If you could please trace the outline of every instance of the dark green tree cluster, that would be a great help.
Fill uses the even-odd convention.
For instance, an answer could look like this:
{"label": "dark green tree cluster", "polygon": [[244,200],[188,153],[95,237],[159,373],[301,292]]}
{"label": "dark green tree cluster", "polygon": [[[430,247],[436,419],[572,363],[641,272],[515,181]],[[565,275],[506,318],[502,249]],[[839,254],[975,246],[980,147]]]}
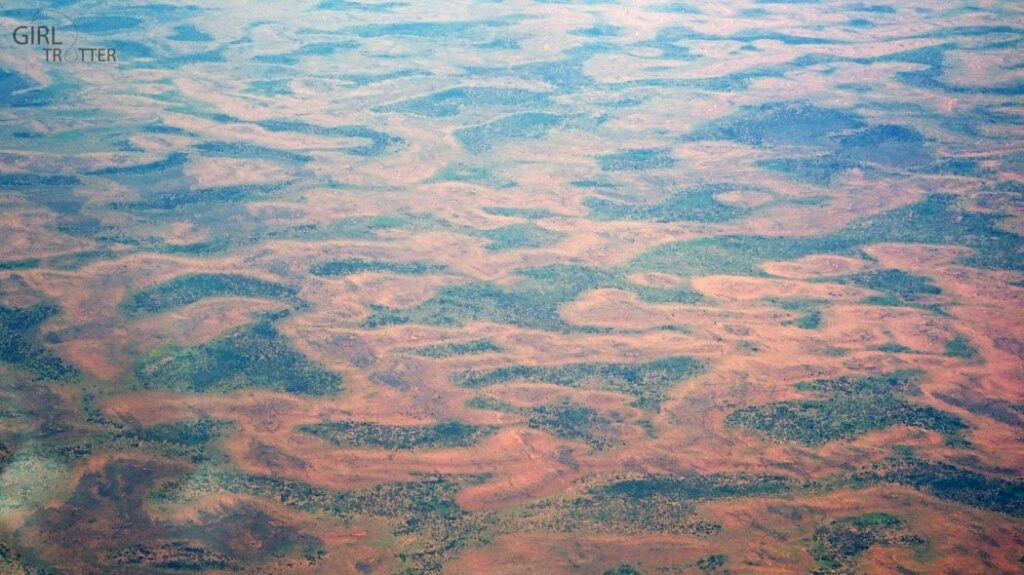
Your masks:
{"label": "dark green tree cluster", "polygon": [[472,355],[484,353],[499,353],[505,350],[493,342],[486,339],[480,339],[463,342],[459,342],[443,343],[412,348],[406,348],[402,350],[403,352],[430,358],[439,359],[463,355]]}
{"label": "dark green tree cluster", "polygon": [[611,446],[614,442],[607,429],[612,420],[591,407],[570,401],[532,407],[520,408],[498,399],[484,396],[477,396],[466,401],[467,408],[498,411],[519,415],[523,417],[528,427],[544,431],[561,438],[582,441],[596,449],[603,449]]}
{"label": "dark green tree cluster", "polygon": [[818,565],[817,575],[842,575],[855,573],[855,562],[859,556],[875,545],[888,545],[904,543],[919,543],[923,541],[907,533],[905,521],[893,515],[882,512],[841,518],[831,521],[817,528],[810,541],[810,552]]}
{"label": "dark green tree cluster", "polygon": [[510,382],[547,383],[573,388],[592,389],[622,393],[636,397],[634,405],[643,409],[658,410],[665,399],[669,390],[683,380],[700,374],[705,367],[700,361],[686,356],[676,356],[644,363],[629,364],[611,363],[578,363],[559,366],[510,366],[487,371],[469,371],[452,375],[453,382],[463,387],[478,388]]}
{"label": "dark green tree cluster", "polygon": [[393,262],[378,260],[372,260],[356,258],[340,260],[333,260],[313,265],[310,270],[314,275],[326,277],[341,277],[366,272],[380,272],[397,274],[416,275],[445,271],[445,266],[416,262]]}
{"label": "dark green tree cluster", "polygon": [[359,448],[378,448],[391,450],[430,449],[472,446],[497,431],[498,427],[473,425],[455,421],[449,421],[427,425],[385,425],[366,422],[344,421],[312,424],[298,426],[298,430],[324,439],[337,446]]}
{"label": "dark green tree cluster", "polygon": [[135,369],[135,376],[140,385],[147,388],[159,388],[190,392],[227,392],[248,388],[261,388],[305,395],[324,395],[338,392],[341,387],[341,377],[326,370],[292,348],[285,337],[266,319],[254,324],[238,328],[218,338],[195,347],[158,352]]}
{"label": "dark green tree cluster", "polygon": [[38,342],[38,328],[45,321],[57,315],[60,310],[53,304],[38,304],[27,308],[9,308],[0,306],[0,360],[26,370],[36,378],[59,381],[76,377],[80,374],[75,367],[65,362]]}
{"label": "dark green tree cluster", "polygon": [[144,313],[158,313],[197,302],[205,298],[229,296],[274,299],[290,301],[296,298],[296,290],[291,287],[249,276],[234,274],[206,273],[199,273],[179,276],[165,282],[134,292],[128,296],[121,306],[125,313],[132,315]]}
{"label": "dark green tree cluster", "polygon": [[792,400],[742,408],[734,411],[726,417],[726,424],[761,432],[776,440],[800,442],[809,445],[819,445],[835,440],[856,438],[869,432],[898,425],[917,427],[937,432],[956,444],[963,444],[962,434],[968,426],[955,415],[930,406],[909,402],[907,397],[915,394],[914,379],[919,376],[917,372],[896,372],[883,376],[871,376],[860,378],[842,377],[797,385],[799,389],[824,394],[822,399]]}

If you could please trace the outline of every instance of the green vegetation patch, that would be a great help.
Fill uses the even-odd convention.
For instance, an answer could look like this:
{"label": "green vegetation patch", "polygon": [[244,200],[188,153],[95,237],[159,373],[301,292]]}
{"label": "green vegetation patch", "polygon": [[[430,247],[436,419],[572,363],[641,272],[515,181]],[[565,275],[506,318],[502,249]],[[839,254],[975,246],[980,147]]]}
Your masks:
{"label": "green vegetation patch", "polygon": [[0,271],[9,270],[20,270],[38,268],[42,261],[37,258],[28,258],[28,259],[4,261],[0,262]]}
{"label": "green vegetation patch", "polygon": [[457,447],[468,447],[474,445],[484,438],[494,434],[498,428],[494,426],[471,425],[456,421],[451,421],[422,426],[394,425],[384,425],[373,423],[349,421],[299,425],[298,430],[324,439],[335,445],[342,447],[367,447],[393,450],[416,449],[431,449]]}
{"label": "green vegetation patch", "polygon": [[307,154],[281,149],[240,142],[211,141],[198,144],[196,149],[211,157],[251,158],[286,163],[302,164],[311,161],[313,157]]}
{"label": "green vegetation patch", "polygon": [[234,274],[198,273],[179,276],[165,282],[131,293],[120,306],[124,312],[130,315],[145,313],[159,313],[194,303],[206,298],[227,296],[274,299],[294,301],[297,293],[295,288],[249,276]]}
{"label": "green vegetation patch", "polygon": [[156,446],[158,452],[162,455],[170,457],[188,457],[194,462],[205,461],[208,457],[207,449],[209,444],[217,439],[231,426],[230,422],[203,417],[199,419],[162,424],[125,433],[130,437],[145,442],[148,447]]}
{"label": "green vegetation patch", "polygon": [[366,144],[339,148],[344,152],[356,156],[379,156],[404,144],[403,139],[360,125],[352,125],[328,127],[324,125],[284,120],[268,120],[257,123],[259,126],[272,132],[288,132],[335,138],[353,138],[366,140]]}
{"label": "green vegetation patch", "polygon": [[476,396],[469,399],[465,403],[466,408],[499,411],[507,413],[521,413],[523,410],[504,400],[486,396]]}
{"label": "green vegetation patch", "polygon": [[563,123],[563,117],[553,114],[537,112],[524,112],[505,116],[484,124],[457,129],[454,133],[457,140],[470,152],[474,154],[479,154],[487,152],[500,143],[508,140],[519,139],[534,139],[543,137],[552,129],[559,126]]}
{"label": "green vegetation patch", "polygon": [[889,342],[880,345],[875,348],[879,351],[887,353],[911,353],[914,351],[912,349],[904,345],[893,342]]}
{"label": "green vegetation patch", "polygon": [[834,278],[830,280],[839,283],[849,283],[880,292],[884,295],[868,298],[866,302],[878,305],[910,305],[920,301],[922,297],[933,296],[941,293],[941,289],[933,284],[930,278],[906,273],[897,269],[886,269],[862,272],[843,278]]}
{"label": "green vegetation patch", "polygon": [[727,556],[722,554],[713,554],[701,558],[696,561],[695,565],[704,575],[710,575],[719,571],[727,562]]}
{"label": "green vegetation patch", "polygon": [[[832,233],[811,237],[745,236],[739,235],[702,238],[671,243],[656,247],[642,254],[629,265],[629,271],[658,271],[687,276],[702,276],[720,274],[766,276],[759,266],[764,262],[797,259],[808,255],[829,253],[855,255],[859,246],[885,242],[901,243],[948,244],[974,248],[975,254],[966,258],[963,263],[982,268],[1024,270],[1022,237],[997,227],[1001,216],[963,210],[956,195],[934,194],[919,202],[858,221]],[[884,283],[907,278],[889,275],[881,278],[869,276],[864,280]],[[910,287],[922,288],[921,283],[911,282]]]}
{"label": "green vegetation patch", "polygon": [[861,474],[854,479],[895,483],[908,486],[941,499],[955,502],[977,508],[1003,513],[1017,517],[1024,517],[1024,482],[1017,478],[1010,480],[990,476],[945,463],[921,460],[911,456],[892,458],[878,465],[872,470]]}
{"label": "green vegetation patch", "polygon": [[588,406],[570,402],[541,406],[530,409],[527,421],[527,425],[532,428],[542,430],[561,438],[582,441],[597,449],[603,449],[609,447],[612,443],[611,439],[601,433],[601,429],[611,423],[610,419],[602,415],[596,410]]}
{"label": "green vegetation patch", "polygon": [[493,342],[486,339],[481,339],[464,342],[443,343],[413,348],[405,348],[400,351],[426,357],[439,359],[463,355],[472,355],[484,353],[499,353],[505,350]]}
{"label": "green vegetation patch", "polygon": [[696,189],[679,192],[660,202],[652,204],[631,204],[616,202],[598,198],[587,198],[583,203],[590,211],[590,218],[602,220],[639,220],[659,222],[693,221],[712,223],[723,222],[739,218],[749,214],[752,210],[723,203],[714,198],[717,194],[738,188],[728,185],[708,185]]}
{"label": "green vegetation patch", "polygon": [[559,403],[525,408],[521,408],[499,399],[485,396],[477,396],[465,401],[466,408],[498,411],[523,416],[528,427],[544,431],[561,438],[582,441],[596,449],[605,449],[615,442],[604,430],[612,421],[592,408],[575,402],[565,401]]}
{"label": "green vegetation patch", "polygon": [[403,230],[415,229],[415,218],[406,214],[396,214],[392,215],[366,216],[356,216],[338,219],[326,224],[303,224],[271,231],[266,234],[266,239],[289,239],[311,241],[318,241],[336,239],[376,239],[379,232],[402,229]]}
{"label": "green vegetation patch", "polygon": [[836,519],[818,527],[810,540],[810,553],[817,563],[822,574],[840,574],[853,573],[856,559],[873,546],[913,543],[920,544],[924,541],[908,533],[905,521],[898,517],[880,512]]}
{"label": "green vegetation patch", "polygon": [[50,304],[40,304],[26,308],[9,308],[0,306],[0,361],[25,369],[38,379],[63,380],[76,377],[80,374],[75,367],[67,363],[38,342],[38,328],[43,322],[59,313],[57,306]]}
{"label": "green vegetation patch", "polygon": [[544,219],[558,216],[559,214],[543,208],[520,208],[514,207],[495,206],[482,208],[484,212],[493,215],[508,217],[519,217],[529,219]]}
{"label": "green vegetation patch", "polygon": [[807,298],[784,298],[770,297],[763,300],[767,304],[775,306],[787,311],[812,313],[829,304],[829,301],[825,299]]}
{"label": "green vegetation patch", "polygon": [[796,181],[826,187],[857,164],[829,153],[828,155],[796,158],[779,158],[757,161],[756,165],[765,169],[782,174]]}
{"label": "green vegetation patch", "polygon": [[548,94],[518,88],[496,87],[455,87],[431,94],[377,107],[375,111],[407,113],[431,117],[442,118],[456,116],[466,107],[477,108],[481,107],[539,105],[546,104],[549,98]]}
{"label": "green vegetation patch", "polygon": [[603,390],[627,394],[636,398],[633,405],[645,409],[657,411],[666,397],[667,391],[683,380],[693,377],[703,372],[704,364],[697,360],[686,356],[676,356],[644,363],[629,364],[619,363],[577,363],[558,366],[510,366],[487,371],[469,371],[452,375],[453,382],[464,387],[477,388],[512,382],[546,383],[574,388]]}
{"label": "green vegetation patch", "polygon": [[342,260],[335,260],[316,264],[309,269],[315,275],[326,277],[340,277],[367,272],[380,272],[397,274],[418,275],[444,271],[446,266],[416,262],[393,262],[353,258]]}
{"label": "green vegetation patch", "polygon": [[113,209],[146,212],[160,212],[169,211],[176,215],[186,208],[209,210],[211,205],[236,203],[267,199],[286,187],[288,183],[275,183],[271,184],[245,184],[199,189],[184,189],[154,194],[136,202],[119,202],[110,204]]}
{"label": "green vegetation patch", "polygon": [[488,322],[555,331],[573,331],[579,329],[561,319],[558,309],[560,305],[571,300],[576,294],[571,292],[546,292],[528,287],[512,288],[482,282],[463,285],[442,287],[430,300],[410,308],[402,309],[371,306],[372,314],[363,324],[370,328],[389,325],[410,323],[450,327],[460,326],[476,322]]}
{"label": "green vegetation patch", "polygon": [[821,146],[827,144],[832,134],[862,128],[866,125],[860,115],[844,109],[819,107],[805,102],[777,102],[754,106],[746,106],[729,116],[714,120],[696,130],[685,139],[690,141],[713,140],[728,140],[752,146],[771,148],[778,146]]}
{"label": "green vegetation patch", "polygon": [[865,164],[887,168],[897,167],[907,169],[927,166],[934,159],[925,146],[925,137],[912,127],[888,124],[868,126],[858,113],[842,109],[820,107],[804,102],[779,102],[742,108],[732,115],[709,122],[688,136],[685,140],[729,140],[748,145],[769,149],[785,149],[791,145],[805,151],[808,147],[816,148],[817,155],[802,157],[770,159],[758,162],[762,167],[783,173],[797,180],[825,186],[847,170]]}
{"label": "green vegetation patch", "polygon": [[135,370],[136,379],[142,387],[170,389],[183,392],[227,392],[249,388],[261,388],[302,395],[326,395],[338,392],[341,387],[341,377],[327,371],[292,348],[288,341],[269,321],[263,321],[236,329],[223,336],[198,346],[183,349],[174,348],[155,353]]}
{"label": "green vegetation patch", "polygon": [[700,295],[690,289],[662,289],[639,286],[628,281],[619,270],[600,269],[574,265],[553,265],[544,267],[519,270],[521,281],[511,287],[482,282],[442,287],[432,299],[411,308],[399,309],[372,306],[373,314],[363,323],[367,327],[412,323],[450,327],[476,322],[490,322],[551,331],[594,331],[594,329],[575,326],[561,319],[558,308],[570,302],[587,290],[603,288],[631,289],[648,301],[669,301],[683,303],[692,303],[700,300]]}
{"label": "green vegetation patch", "polygon": [[673,167],[677,162],[669,148],[637,148],[621,150],[596,157],[602,170],[607,171],[640,171]]}
{"label": "green vegetation patch", "polygon": [[653,533],[694,535],[704,537],[720,532],[720,525],[694,519],[697,502],[738,497],[759,497],[788,494],[800,485],[780,476],[715,474],[686,476],[648,476],[637,479],[622,480],[591,488],[584,496],[546,501],[532,506],[527,522],[540,523],[540,527],[554,531],[569,532],[632,534],[646,534]]}
{"label": "green vegetation patch", "polygon": [[719,533],[721,526],[694,518],[695,508],[691,503],[662,496],[640,499],[636,499],[598,494],[588,494],[580,497],[543,502],[523,510],[522,525],[524,531],[544,531],[560,533],[581,533],[592,534],[611,533],[619,536],[628,535],[666,534],[705,537]]}
{"label": "green vegetation patch", "polygon": [[727,425],[749,429],[763,433],[776,440],[794,441],[808,445],[819,445],[835,440],[856,438],[869,432],[897,425],[904,425],[926,429],[940,433],[953,443],[963,442],[961,434],[968,426],[955,415],[929,406],[912,403],[906,400],[906,396],[918,393],[913,384],[919,373],[908,371],[853,379],[844,377],[816,381],[798,385],[799,389],[827,395],[824,399],[786,401],[742,408],[732,412],[725,419]]}
{"label": "green vegetation patch", "polygon": [[513,249],[538,248],[552,245],[564,238],[565,234],[538,226],[532,223],[514,224],[482,232],[481,235],[490,241],[485,247],[488,251],[501,251]]}
{"label": "green vegetation patch", "polygon": [[51,268],[70,271],[77,270],[96,261],[116,259],[126,254],[127,252],[104,249],[100,249],[67,254],[50,258],[46,261],[46,265]]}
{"label": "green vegetation patch", "polygon": [[638,500],[662,497],[678,500],[694,502],[745,497],[767,497],[787,494],[803,486],[786,477],[775,475],[735,474],[711,474],[709,475],[667,476],[654,475],[641,478],[618,481],[597,488],[595,492],[604,495]]}
{"label": "green vegetation patch", "polygon": [[269,231],[259,237],[261,239],[293,239],[303,241],[316,241],[338,239],[360,239],[371,240],[380,239],[382,233],[400,231],[410,234],[435,231],[446,231],[471,235],[479,231],[475,228],[454,224],[447,220],[430,213],[420,212],[399,212],[370,216],[355,216],[336,219],[325,224],[313,223],[293,225]]}
{"label": "green vegetation patch", "polygon": [[783,325],[790,325],[804,329],[815,329],[820,328],[822,316],[821,312],[817,310],[813,310],[793,320],[789,320],[783,321]]}
{"label": "green vegetation patch", "polygon": [[969,339],[964,336],[960,335],[946,342],[945,347],[945,356],[969,359],[976,359],[980,357],[980,354],[976,347],[972,345]]}
{"label": "green vegetation patch", "polygon": [[1,473],[8,463],[13,459],[14,455],[10,448],[7,447],[4,443],[0,442],[0,471]]}

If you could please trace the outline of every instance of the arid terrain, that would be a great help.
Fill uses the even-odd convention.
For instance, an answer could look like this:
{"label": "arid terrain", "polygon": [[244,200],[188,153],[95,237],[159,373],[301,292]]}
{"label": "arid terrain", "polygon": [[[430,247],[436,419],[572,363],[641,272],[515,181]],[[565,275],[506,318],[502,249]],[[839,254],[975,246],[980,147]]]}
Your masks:
{"label": "arid terrain", "polygon": [[[1024,573],[1024,4],[1008,0],[503,1],[311,0],[302,2],[22,0],[0,10],[0,575],[179,574],[829,574]],[[116,51],[116,62],[49,61],[57,37],[68,55],[81,46]],[[27,27],[51,29],[47,42],[18,42]]]}

